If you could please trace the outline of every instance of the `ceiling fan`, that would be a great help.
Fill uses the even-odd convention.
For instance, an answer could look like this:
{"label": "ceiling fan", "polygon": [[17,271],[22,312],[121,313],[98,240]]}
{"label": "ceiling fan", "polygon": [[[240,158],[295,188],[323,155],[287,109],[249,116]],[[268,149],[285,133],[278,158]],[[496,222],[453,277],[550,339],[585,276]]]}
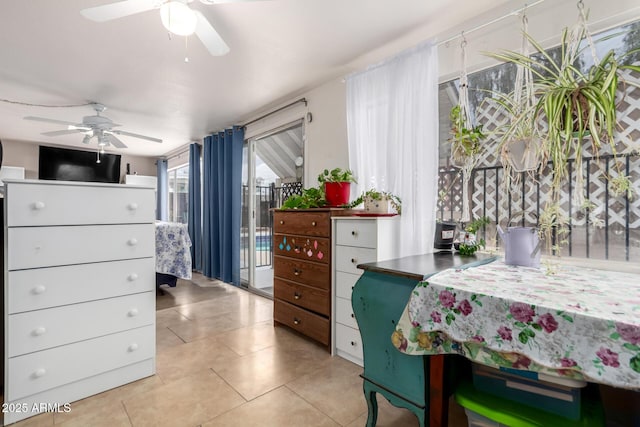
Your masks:
{"label": "ceiling fan", "polygon": [[119,148],[128,148],[116,135],[123,135],[155,142],[162,143],[161,139],[112,128],[122,126],[115,123],[107,117],[100,114],[107,109],[104,105],[97,103],[90,104],[96,112],[96,115],[83,117],[81,124],[66,121],[47,118],[31,116],[24,117],[25,120],[39,121],[67,126],[67,129],[41,133],[47,136],[58,136],[79,133],[85,134],[82,143],[89,144],[92,139],[96,137],[100,152],[104,152],[104,148],[110,145]]}
{"label": "ceiling fan", "polygon": [[[126,0],[81,10],[80,12],[84,17],[97,22],[103,22],[155,9],[160,9],[161,20],[166,29],[173,34],[187,36],[195,33],[212,55],[217,56],[224,55],[230,51],[228,46],[201,12],[188,6],[193,0]],[[253,1],[257,0],[200,0],[202,4],[210,5],[214,4]]]}

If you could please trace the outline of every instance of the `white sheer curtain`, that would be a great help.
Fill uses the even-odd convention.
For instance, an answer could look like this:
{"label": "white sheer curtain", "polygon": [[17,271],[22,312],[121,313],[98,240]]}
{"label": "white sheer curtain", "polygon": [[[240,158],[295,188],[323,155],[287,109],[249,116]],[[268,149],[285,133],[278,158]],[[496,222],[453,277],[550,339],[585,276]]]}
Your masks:
{"label": "white sheer curtain", "polygon": [[400,257],[433,252],[438,170],[438,76],[437,45],[433,42],[426,42],[359,73],[347,77],[347,120],[350,167],[358,179],[358,184],[352,187],[352,195],[356,196],[369,189],[388,191],[399,196],[402,201]]}

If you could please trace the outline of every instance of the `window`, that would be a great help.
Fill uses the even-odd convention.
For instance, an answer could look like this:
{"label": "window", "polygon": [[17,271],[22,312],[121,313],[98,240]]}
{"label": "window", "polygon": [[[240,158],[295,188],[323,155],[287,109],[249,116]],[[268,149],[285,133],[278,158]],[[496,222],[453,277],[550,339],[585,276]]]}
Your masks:
{"label": "window", "polygon": [[[618,121],[620,126],[616,149],[622,156],[624,173],[631,178],[635,197],[613,196],[604,177],[613,170],[611,157],[604,151],[597,157],[583,158],[583,165],[569,164],[569,172],[574,177],[577,166],[584,168],[586,180],[582,189],[575,189],[575,178],[568,181],[561,196],[561,211],[568,219],[569,234],[562,245],[562,256],[568,256],[609,260],[640,261],[640,156],[628,143],[640,140],[640,89],[628,85],[619,89]],[[526,212],[525,218],[519,217],[516,224],[535,225],[549,195],[550,167],[535,176],[522,175],[518,186],[506,191],[503,187],[503,171],[496,148],[498,139],[490,136],[486,143],[488,148],[472,174],[469,191],[472,218],[488,217],[492,225],[487,227],[483,236],[490,246],[501,246],[496,237],[496,223],[506,226],[510,218],[520,211]],[[449,131],[450,127],[449,112],[458,100],[458,80],[442,83],[439,87],[440,128],[439,191],[437,218],[444,220],[460,221],[462,207],[462,191],[460,171],[450,166],[450,154]],[[496,105],[488,100],[491,91],[509,92],[513,90],[516,68],[511,64],[503,64],[469,74],[469,98],[471,110],[477,124],[482,124],[485,130],[492,131],[507,118]],[[600,58],[609,48],[623,53],[640,44],[640,21],[605,32],[594,38]],[[585,191],[589,203],[587,207],[576,205],[572,196],[578,190]],[[583,69],[589,68],[592,62],[590,54],[587,50],[577,65]],[[640,53],[627,57],[627,63],[640,61]],[[639,76],[630,72],[628,78],[638,82]],[[558,49],[550,49],[552,57]]]}
{"label": "window", "polygon": [[168,212],[170,222],[188,223],[188,192],[189,166],[185,165],[168,171],[168,180],[169,194],[168,201],[169,205]]}

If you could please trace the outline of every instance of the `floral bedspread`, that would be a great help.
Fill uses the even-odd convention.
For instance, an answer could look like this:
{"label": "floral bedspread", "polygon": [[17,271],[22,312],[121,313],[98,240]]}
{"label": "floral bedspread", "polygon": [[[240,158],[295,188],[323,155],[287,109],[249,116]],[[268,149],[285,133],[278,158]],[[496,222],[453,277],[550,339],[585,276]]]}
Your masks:
{"label": "floral bedspread", "polygon": [[508,266],[500,261],[464,270],[446,270],[417,285],[391,339],[400,351],[413,355],[458,353],[478,362],[492,366],[503,366],[577,378],[629,389],[640,389],[640,275],[576,267],[561,267],[554,275],[547,275],[544,269]]}
{"label": "floral bedspread", "polygon": [[156,221],[156,272],[160,273],[173,275],[182,279],[191,279],[192,275],[192,263],[190,250],[191,242],[186,224]]}

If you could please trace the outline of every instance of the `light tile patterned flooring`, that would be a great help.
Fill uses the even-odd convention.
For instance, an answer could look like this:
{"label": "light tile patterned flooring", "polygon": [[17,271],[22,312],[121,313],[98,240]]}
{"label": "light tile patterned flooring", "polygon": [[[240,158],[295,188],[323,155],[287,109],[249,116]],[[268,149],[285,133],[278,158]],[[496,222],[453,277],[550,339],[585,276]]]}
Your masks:
{"label": "light tile patterned flooring", "polygon": [[[166,294],[157,298],[157,375],[70,404],[72,412],[61,414],[47,413],[16,423],[15,427],[50,426],[114,427],[119,426],[221,427],[226,426],[296,427],[335,426],[365,427],[367,410],[362,391],[361,368],[339,357],[333,357],[323,348],[285,328],[272,326],[272,301],[225,284],[194,275],[193,283],[180,280],[177,288],[165,289]],[[378,427],[409,427],[418,425],[417,420],[409,411],[393,407],[383,398],[379,397]],[[452,403],[449,426],[466,426],[466,418],[461,408]]]}

